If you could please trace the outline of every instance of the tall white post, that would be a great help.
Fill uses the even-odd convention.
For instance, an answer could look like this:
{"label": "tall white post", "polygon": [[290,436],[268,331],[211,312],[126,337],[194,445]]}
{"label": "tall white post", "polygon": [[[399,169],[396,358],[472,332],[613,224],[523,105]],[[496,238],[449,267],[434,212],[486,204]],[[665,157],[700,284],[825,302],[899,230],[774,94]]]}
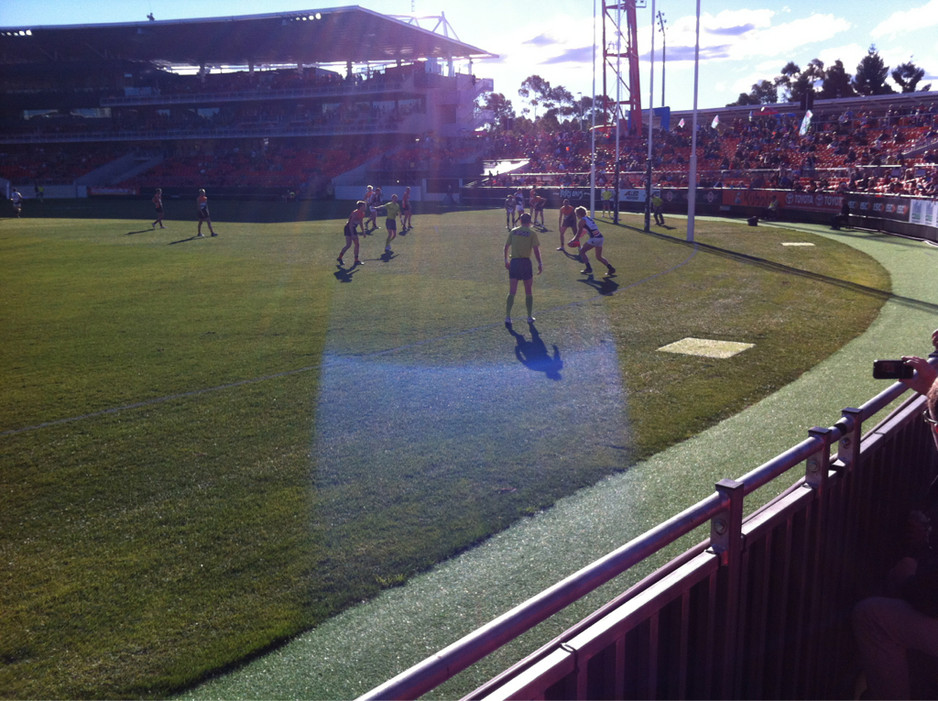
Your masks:
{"label": "tall white post", "polygon": [[597,0],[593,1],[593,51],[592,58],[593,64],[592,87],[593,100],[592,113],[591,146],[590,173],[590,216],[595,218],[595,195],[596,177],[595,173],[596,155],[596,48],[597,20]]}
{"label": "tall white post", "polygon": [[696,28],[693,101],[692,134],[692,141],[689,172],[688,193],[687,241],[694,242],[694,233],[696,198],[697,168],[697,141],[698,119],[698,92],[699,68],[700,20],[700,0],[696,1]]}
{"label": "tall white post", "polygon": [[[622,3],[620,1],[616,8],[616,79],[615,138],[614,177],[613,188],[615,192],[613,203],[613,217],[616,224],[618,224],[619,169],[620,151],[620,131],[622,119],[621,106],[621,20]],[[606,189],[610,186],[606,184]]]}
{"label": "tall white post", "polygon": [[644,212],[644,231],[650,231],[651,223],[652,164],[653,148],[653,124],[654,82],[655,18],[655,0],[652,0],[651,15],[651,39],[650,58],[648,124],[646,178],[646,185],[645,189],[646,197]]}

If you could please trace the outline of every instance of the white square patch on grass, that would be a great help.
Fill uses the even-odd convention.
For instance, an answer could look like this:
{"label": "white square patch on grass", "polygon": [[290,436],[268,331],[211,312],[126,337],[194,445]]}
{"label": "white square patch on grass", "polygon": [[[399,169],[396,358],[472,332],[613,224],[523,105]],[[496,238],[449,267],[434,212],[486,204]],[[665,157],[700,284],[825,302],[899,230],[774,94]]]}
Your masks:
{"label": "white square patch on grass", "polygon": [[780,245],[788,247],[812,247],[816,245],[810,242],[784,242]]}
{"label": "white square patch on grass", "polygon": [[658,349],[659,351],[721,359],[730,358],[754,346],[755,344],[687,337],[681,340],[664,346]]}

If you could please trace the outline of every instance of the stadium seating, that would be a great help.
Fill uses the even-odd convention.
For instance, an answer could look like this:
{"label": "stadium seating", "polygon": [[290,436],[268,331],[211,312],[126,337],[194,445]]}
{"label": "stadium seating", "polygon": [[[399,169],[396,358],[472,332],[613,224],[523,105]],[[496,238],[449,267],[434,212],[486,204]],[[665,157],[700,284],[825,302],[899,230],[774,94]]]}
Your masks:
{"label": "stadium seating", "polygon": [[[877,116],[864,109],[864,102],[858,102],[856,111],[843,109],[814,115],[812,128],[800,135],[801,117],[778,115],[753,121],[738,118],[726,126],[703,126],[698,135],[698,170],[702,185],[742,188],[757,187],[786,187],[808,191],[840,191],[844,189],[928,196],[936,195],[938,139],[938,108],[933,104],[921,106],[913,112],[889,112]],[[492,141],[486,157],[491,160],[526,159],[528,165],[511,176],[495,180],[500,186],[561,185],[571,180],[569,173],[588,170],[591,140],[586,132],[574,131],[550,135],[503,135]],[[686,185],[690,152],[689,129],[675,126],[668,131],[655,130],[654,176],[656,185]],[[648,143],[643,138],[620,140],[620,175],[636,187],[643,184]],[[599,135],[597,151],[598,180],[611,182],[614,177],[615,146],[613,133]]]}

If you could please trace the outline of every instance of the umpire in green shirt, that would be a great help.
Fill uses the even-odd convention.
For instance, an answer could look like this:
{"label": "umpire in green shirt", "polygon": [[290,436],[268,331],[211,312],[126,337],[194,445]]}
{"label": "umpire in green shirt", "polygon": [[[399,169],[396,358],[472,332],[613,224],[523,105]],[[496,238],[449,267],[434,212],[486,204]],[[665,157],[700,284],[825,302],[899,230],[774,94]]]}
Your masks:
{"label": "umpire in green shirt", "polygon": [[543,269],[537,233],[530,228],[531,222],[531,216],[528,212],[520,215],[520,225],[510,231],[504,249],[505,266],[509,273],[509,292],[506,303],[506,327],[511,325],[511,313],[519,280],[524,282],[526,310],[528,314],[527,322],[532,324],[535,320],[533,313],[533,268],[531,260],[532,251],[538,263],[538,275],[542,273]]}

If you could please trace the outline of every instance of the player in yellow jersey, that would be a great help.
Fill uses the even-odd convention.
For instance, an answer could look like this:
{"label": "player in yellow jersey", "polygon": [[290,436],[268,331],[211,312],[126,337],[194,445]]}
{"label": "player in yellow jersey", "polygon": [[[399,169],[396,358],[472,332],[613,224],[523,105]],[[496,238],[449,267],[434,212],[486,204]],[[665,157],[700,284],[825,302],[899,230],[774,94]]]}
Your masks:
{"label": "player in yellow jersey", "polygon": [[511,313],[519,280],[524,283],[526,308],[528,315],[527,321],[532,324],[535,320],[533,313],[533,269],[531,259],[532,252],[538,263],[538,276],[542,273],[543,269],[537,233],[531,229],[531,215],[523,212],[520,216],[520,226],[511,230],[504,247],[505,266],[509,273],[509,292],[506,302],[506,315],[505,322],[506,326],[512,326]]}
{"label": "player in yellow jersey", "polygon": [[390,245],[392,240],[397,237],[397,218],[401,212],[401,206],[398,201],[398,196],[393,194],[390,202],[383,204],[379,204],[377,208],[384,208],[386,212],[386,217],[385,226],[388,233],[385,250],[386,253],[391,253],[391,249]]}

